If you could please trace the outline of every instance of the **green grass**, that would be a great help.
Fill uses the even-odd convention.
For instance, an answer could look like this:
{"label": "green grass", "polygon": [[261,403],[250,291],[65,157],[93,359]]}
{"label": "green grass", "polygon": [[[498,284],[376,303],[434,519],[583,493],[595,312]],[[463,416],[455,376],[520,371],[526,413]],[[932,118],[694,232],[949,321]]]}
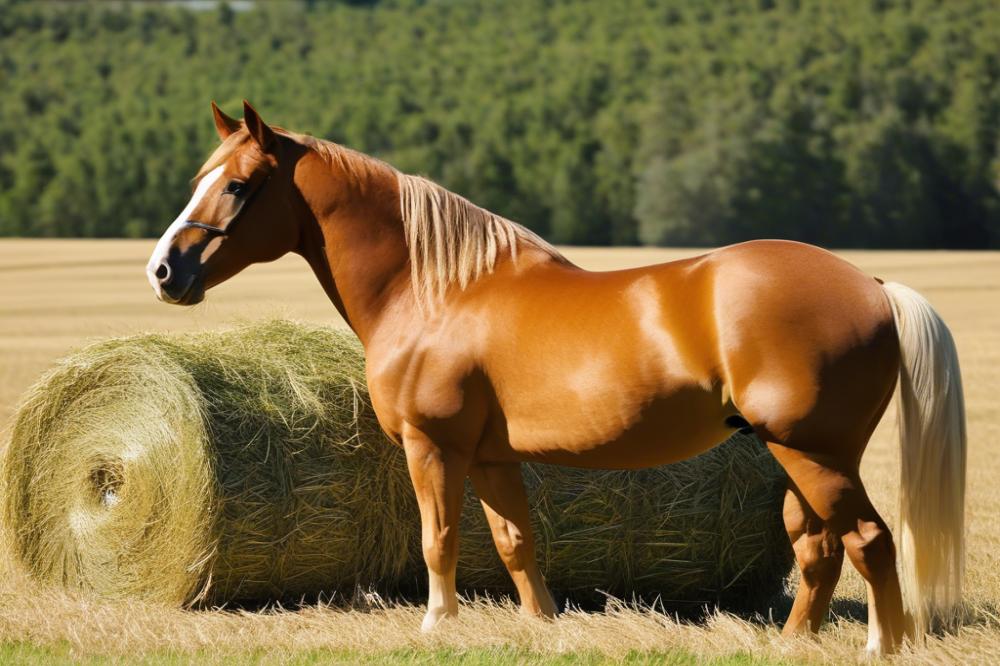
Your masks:
{"label": "green grass", "polygon": [[167,666],[196,663],[245,665],[278,663],[302,666],[325,664],[394,664],[416,665],[445,664],[519,666],[525,664],[552,666],[574,665],[621,664],[627,666],[661,665],[672,666],[700,665],[723,666],[769,666],[782,663],[741,653],[719,658],[706,659],[685,651],[630,652],[620,659],[611,659],[596,652],[582,652],[559,655],[546,655],[518,649],[475,649],[405,650],[362,652],[351,650],[308,650],[292,654],[275,651],[236,651],[226,654],[215,651],[182,653],[169,651],[160,651],[130,656],[118,655],[76,655],[69,644],[39,646],[24,642],[0,643],[0,664],[56,666],[66,664],[93,666],[108,664],[140,664],[154,666]]}

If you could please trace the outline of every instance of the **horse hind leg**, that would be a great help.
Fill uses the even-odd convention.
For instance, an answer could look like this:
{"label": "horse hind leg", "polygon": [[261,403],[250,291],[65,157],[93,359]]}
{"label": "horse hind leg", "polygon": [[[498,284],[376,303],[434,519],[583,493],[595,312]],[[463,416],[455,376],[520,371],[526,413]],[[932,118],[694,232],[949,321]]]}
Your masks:
{"label": "horse hind leg", "polygon": [[771,442],[769,447],[782,465],[808,505],[842,541],[847,557],[865,580],[868,594],[868,616],[869,633],[867,651],[873,654],[893,653],[899,646],[905,634],[909,632],[904,615],[899,581],[896,570],[896,551],[889,529],[870,501],[858,474],[856,463],[845,469],[827,456],[816,455]]}
{"label": "horse hind leg", "polygon": [[799,490],[790,482],[785,498],[783,512],[784,521],[800,572],[800,579],[793,606],[783,630],[784,636],[804,632],[817,632],[826,617],[833,594],[841,574],[844,554],[844,547],[841,538],[809,506],[802,498]]}
{"label": "horse hind leg", "polygon": [[907,621],[903,611],[901,591],[896,569],[896,553],[891,532],[869,502],[868,507],[857,520],[856,529],[845,533],[843,537],[848,555],[855,567],[866,581],[869,611],[867,652],[874,655],[894,652],[909,631],[906,625]]}

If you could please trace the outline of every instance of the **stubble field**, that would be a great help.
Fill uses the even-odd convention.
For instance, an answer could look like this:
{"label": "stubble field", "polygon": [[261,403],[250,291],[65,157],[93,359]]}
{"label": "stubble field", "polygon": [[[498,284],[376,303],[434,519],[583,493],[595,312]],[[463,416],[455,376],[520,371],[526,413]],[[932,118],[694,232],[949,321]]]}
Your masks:
{"label": "stubble field", "polygon": [[[294,610],[238,611],[229,610],[187,611],[133,602],[113,603],[36,587],[5,559],[0,574],[0,662],[48,663],[81,660],[94,663],[138,659],[146,663],[204,662],[223,663],[340,663],[396,661],[433,664],[442,659],[474,663],[575,662],[596,663],[608,659],[630,663],[842,663],[860,658],[866,638],[863,581],[847,564],[834,604],[834,617],[817,639],[781,640],[776,624],[719,614],[702,623],[681,623],[653,610],[613,604],[605,613],[568,612],[552,623],[520,618],[509,602],[472,601],[463,606],[459,619],[429,635],[419,634],[420,607],[382,605],[376,600],[350,608],[317,604]],[[344,325],[303,262],[295,256],[252,269],[210,292],[206,302],[194,308],[171,307],[156,302],[142,272],[152,241],[50,241],[0,240],[0,428],[6,431],[19,395],[57,358],[92,339],[150,330],[182,332],[215,328],[267,316],[283,316],[318,323]],[[927,645],[907,648],[902,657],[908,663],[992,663],[1000,652],[1000,411],[1000,253],[946,252],[843,252],[843,256],[876,276],[908,284],[928,297],[953,329],[963,366],[970,437],[967,512],[968,551],[966,589],[968,622],[958,634],[928,641]],[[893,526],[899,469],[893,406],[870,443],[861,472],[876,506]],[[605,270],[670,260],[695,253],[690,250],[568,248],[568,258],[589,269]],[[773,609],[775,620],[783,620],[787,603]]]}

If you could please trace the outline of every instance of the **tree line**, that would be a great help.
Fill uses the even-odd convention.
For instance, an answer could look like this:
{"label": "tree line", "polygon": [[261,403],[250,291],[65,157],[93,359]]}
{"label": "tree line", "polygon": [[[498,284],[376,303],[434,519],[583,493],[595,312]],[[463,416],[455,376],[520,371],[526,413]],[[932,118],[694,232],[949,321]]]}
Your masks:
{"label": "tree line", "polygon": [[716,245],[759,237],[782,237],[837,247],[1000,247],[1000,6],[993,0],[725,0],[709,3],[681,0],[388,0],[380,2],[258,2],[244,12],[223,3],[200,11],[160,2],[48,3],[0,0],[0,236],[144,237],[159,234],[188,200],[190,179],[216,142],[208,100],[236,115],[245,96],[274,124],[334,140],[384,159],[407,172],[421,173],[560,244]]}

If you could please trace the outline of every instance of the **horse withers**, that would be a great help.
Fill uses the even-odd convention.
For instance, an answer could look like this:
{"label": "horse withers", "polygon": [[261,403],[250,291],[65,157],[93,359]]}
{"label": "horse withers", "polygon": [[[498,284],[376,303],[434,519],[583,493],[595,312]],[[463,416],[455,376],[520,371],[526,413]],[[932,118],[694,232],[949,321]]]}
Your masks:
{"label": "horse withers", "polygon": [[[253,264],[296,252],[305,258],[333,303],[364,344],[370,393],[379,421],[390,438],[404,448],[421,515],[423,551],[430,580],[424,630],[457,612],[455,584],[459,515],[465,479],[470,478],[483,504],[498,550],[528,615],[554,616],[556,610],[537,565],[520,463],[529,461],[597,468],[639,468],[683,460],[712,447],[743,425],[754,428],[789,474],[783,516],[801,573],[799,589],[783,632],[817,631],[826,614],[846,555],[868,584],[869,651],[892,652],[907,635],[920,635],[932,621],[954,617],[960,600],[966,443],[962,391],[956,349],[946,326],[924,298],[903,285],[882,283],[834,255],[811,245],[780,241],[750,241],[681,261],[621,271],[590,272],[577,267],[534,233],[422,178],[400,173],[387,164],[334,144],[267,125],[247,103],[242,122],[212,106],[221,144],[199,172],[193,198],[157,244],[146,270],[160,300],[187,305],[202,301],[206,290]],[[869,500],[859,475],[860,458],[897,385],[899,377],[902,465],[899,558],[903,577],[897,577],[897,552],[889,529]]]}

